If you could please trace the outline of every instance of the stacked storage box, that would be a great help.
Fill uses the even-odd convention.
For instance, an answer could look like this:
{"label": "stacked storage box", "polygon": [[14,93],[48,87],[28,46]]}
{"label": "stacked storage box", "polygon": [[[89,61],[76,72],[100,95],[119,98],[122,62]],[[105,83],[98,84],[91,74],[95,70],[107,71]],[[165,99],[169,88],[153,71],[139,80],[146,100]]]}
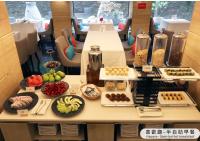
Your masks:
{"label": "stacked storage box", "polygon": [[56,135],[57,133],[57,125],[55,124],[38,124],[38,129],[39,135]]}
{"label": "stacked storage box", "polygon": [[66,124],[62,123],[61,125],[60,123],[61,129],[61,135],[70,136],[79,136],[79,125],[75,124]]}
{"label": "stacked storage box", "polygon": [[121,124],[121,128],[120,133],[121,137],[134,137],[132,138],[137,137],[138,137],[139,124]]}

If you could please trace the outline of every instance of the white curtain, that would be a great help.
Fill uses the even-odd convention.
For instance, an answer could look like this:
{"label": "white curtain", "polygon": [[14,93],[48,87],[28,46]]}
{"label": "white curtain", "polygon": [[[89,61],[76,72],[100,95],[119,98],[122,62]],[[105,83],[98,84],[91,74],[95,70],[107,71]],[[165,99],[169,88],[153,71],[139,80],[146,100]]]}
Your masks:
{"label": "white curtain", "polygon": [[25,20],[41,20],[42,18],[40,13],[36,4],[36,2],[26,2],[25,18]]}

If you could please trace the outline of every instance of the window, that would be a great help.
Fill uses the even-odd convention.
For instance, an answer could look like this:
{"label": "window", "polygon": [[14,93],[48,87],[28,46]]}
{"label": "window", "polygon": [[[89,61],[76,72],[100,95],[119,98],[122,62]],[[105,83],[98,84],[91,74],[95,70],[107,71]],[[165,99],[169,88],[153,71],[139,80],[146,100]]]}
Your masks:
{"label": "window", "polygon": [[154,1],[152,4],[152,12],[154,17],[156,17],[171,18],[175,16],[177,18],[182,19],[191,20],[192,16],[193,9],[194,5],[194,1]]}
{"label": "window", "polygon": [[39,16],[43,19],[41,20],[49,20],[51,17],[51,13],[50,2],[48,1],[29,2],[27,3],[28,2],[16,1],[7,1],[6,3],[9,15],[9,16],[11,23],[13,23],[17,21],[15,20],[24,19],[25,17],[25,15],[26,7],[31,4],[35,4],[37,7],[41,16]]}
{"label": "window", "polygon": [[73,16],[77,18],[83,25],[88,25],[88,23],[93,21],[99,19],[99,17],[103,17],[106,20],[112,20],[114,25],[117,25],[120,21],[124,23],[129,16],[129,6],[130,2],[126,1],[120,1],[122,2],[116,1],[115,2],[109,1],[74,1],[73,4]]}

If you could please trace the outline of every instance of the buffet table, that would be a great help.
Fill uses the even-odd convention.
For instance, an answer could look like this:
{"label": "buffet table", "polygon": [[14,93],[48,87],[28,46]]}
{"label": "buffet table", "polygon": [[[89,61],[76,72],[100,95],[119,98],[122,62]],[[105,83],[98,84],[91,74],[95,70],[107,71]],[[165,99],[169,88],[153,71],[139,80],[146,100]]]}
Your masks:
{"label": "buffet table", "polygon": [[[138,116],[137,112],[135,107],[106,107],[102,106],[100,100],[89,100],[83,97],[80,92],[76,93],[83,98],[85,102],[85,106],[82,112],[75,116],[74,117],[66,118],[59,117],[54,114],[51,109],[51,104],[49,107],[45,115],[32,115],[30,114],[27,116],[12,115],[4,111],[0,114],[0,127],[4,134],[9,130],[15,131],[17,135],[14,134],[12,138],[8,135],[3,135],[9,139],[5,141],[13,141],[21,134],[26,131],[33,139],[55,139],[56,137],[59,139],[67,139],[67,137],[59,136],[45,136],[35,135],[34,133],[27,131],[32,124],[43,123],[70,123],[83,124],[87,124],[88,140],[91,141],[98,141],[102,140],[109,141],[113,140],[114,136],[114,132],[115,124],[141,123],[145,124],[146,123],[161,123],[165,124],[170,123],[200,123],[200,114],[196,107],[192,106],[188,107],[162,107],[163,116],[159,117],[148,117],[142,118]],[[79,86],[86,82],[86,76],[82,75],[81,76],[71,75],[66,75],[63,81],[68,82],[70,87]],[[36,90],[35,94],[37,94],[39,98],[50,98],[42,94],[41,90]],[[27,141],[32,140],[28,139],[28,135],[19,137],[24,141],[25,136]],[[98,132],[104,133],[104,132],[108,133],[107,135],[102,137]],[[20,128],[22,129],[16,132],[16,128]],[[98,136],[101,136],[100,139],[95,138]],[[104,92],[104,87],[100,89]],[[20,92],[24,92],[21,89]],[[83,140],[82,138],[79,140]],[[68,92],[65,93],[68,94]]]}
{"label": "buffet table", "polygon": [[[80,122],[107,122],[111,123],[122,122],[150,122],[148,121],[157,122],[200,122],[200,114],[196,107],[168,107],[162,108],[163,112],[163,117],[158,117],[140,118],[137,113],[135,107],[105,107],[101,105],[100,100],[93,100],[95,101],[88,100],[83,97],[86,103],[83,111],[78,115],[74,117],[68,118],[62,118],[55,115],[52,111],[50,107],[48,108],[47,112],[44,116],[34,115],[28,115],[28,117],[21,117],[17,115],[12,115],[4,111],[0,114],[0,121],[20,121],[37,122],[46,121],[44,122],[53,121],[59,121]],[[82,75],[81,76],[77,75],[66,75],[66,76],[63,81],[65,81],[69,83],[69,85],[77,85],[81,86],[81,82],[86,82],[86,76]],[[41,90],[36,90],[36,94],[38,94],[39,98],[50,98],[42,94]],[[104,88],[101,88],[102,91],[104,91]],[[21,93],[25,90],[20,90]],[[81,96],[80,92],[77,94]]]}
{"label": "buffet table", "polygon": [[86,38],[83,49],[81,57],[81,74],[83,75],[87,74],[86,73],[88,62],[88,52],[90,51],[90,47],[94,45],[99,45],[102,52],[102,61],[105,67],[106,66],[126,66],[126,60],[124,50],[120,39],[117,31],[113,30],[109,30],[111,31],[103,31],[105,32],[97,31],[89,31]]}

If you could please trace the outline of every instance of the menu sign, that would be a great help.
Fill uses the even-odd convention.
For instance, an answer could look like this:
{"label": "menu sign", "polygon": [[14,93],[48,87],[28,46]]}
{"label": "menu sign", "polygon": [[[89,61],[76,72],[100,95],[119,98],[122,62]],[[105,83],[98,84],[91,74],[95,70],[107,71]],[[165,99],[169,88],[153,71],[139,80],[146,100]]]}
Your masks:
{"label": "menu sign", "polygon": [[26,92],[35,92],[35,87],[26,87]]}
{"label": "menu sign", "polygon": [[137,7],[139,9],[146,9],[146,3],[144,2],[138,2]]}
{"label": "menu sign", "polygon": [[153,65],[143,65],[142,67],[142,71],[145,72],[152,72],[153,67],[151,66]]}
{"label": "menu sign", "polygon": [[28,116],[28,109],[25,109],[21,110],[17,110],[17,114],[20,116]]}

